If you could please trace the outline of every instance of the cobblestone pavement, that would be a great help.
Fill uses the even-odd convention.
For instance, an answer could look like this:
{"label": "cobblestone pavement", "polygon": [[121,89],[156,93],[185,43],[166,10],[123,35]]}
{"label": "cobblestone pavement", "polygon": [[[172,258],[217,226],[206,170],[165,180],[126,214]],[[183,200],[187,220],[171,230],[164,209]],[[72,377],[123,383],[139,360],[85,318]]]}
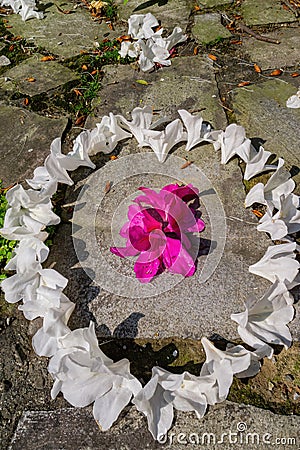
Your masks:
{"label": "cobblestone pavement", "polygon": [[[159,116],[175,119],[179,108],[198,112],[218,130],[232,121],[244,126],[248,137],[260,139],[266,149],[284,158],[299,187],[299,167],[300,109],[286,109],[285,100],[299,89],[300,77],[299,56],[300,43],[298,2],[274,0],[201,0],[130,1],[116,0],[118,17],[101,21],[91,14],[84,2],[67,0],[51,3],[41,0],[39,6],[46,18],[22,22],[21,17],[2,10],[0,54],[9,58],[11,64],[0,67],[0,177],[6,185],[22,181],[31,176],[35,167],[42,164],[55,137],[62,136],[66,151],[83,127],[91,128],[109,111],[126,115],[136,106],[150,104]],[[139,375],[144,365],[166,364],[170,354],[176,347],[183,356],[178,364],[196,372],[203,355],[198,339],[203,335],[219,335],[236,341],[238,337],[233,323],[229,323],[230,314],[240,308],[244,299],[254,290],[263,291],[267,285],[248,275],[248,266],[260,258],[271,241],[255,231],[253,214],[243,208],[245,189],[237,159],[220,168],[218,156],[209,144],[186,153],[183,146],[176,147],[175,155],[192,161],[205,172],[217,190],[225,210],[228,235],[223,258],[210,283],[202,286],[202,295],[199,303],[199,288],[189,278],[166,294],[142,301],[111,294],[93,285],[78,263],[71,236],[70,212],[61,208],[62,222],[55,233],[49,263],[70,279],[66,293],[77,305],[70,327],[86,326],[91,318],[97,321],[99,339],[114,341],[106,348],[113,358],[128,357]],[[160,449],[147,430],[145,419],[130,406],[108,433],[100,433],[89,408],[78,410],[69,407],[62,397],[50,401],[51,378],[47,372],[47,359],[36,357],[31,346],[31,338],[39,327],[39,321],[27,323],[15,305],[7,306],[1,296],[0,311],[0,338],[1,448],[22,449]],[[192,414],[178,414],[173,430],[174,437],[165,444],[169,449],[196,448],[189,438],[192,433],[212,433],[216,439],[209,448],[232,449],[232,443],[219,441],[222,432],[235,432],[239,423],[245,423],[248,431],[259,434],[259,442],[239,442],[240,448],[270,448],[265,434],[270,433],[270,442],[278,448],[298,448],[300,444],[299,304],[296,304],[296,316],[290,327],[295,343],[288,351],[277,352],[271,361],[266,361],[260,374],[245,384],[235,380],[228,402],[211,409],[200,423]],[[180,45],[171,66],[146,73],[140,72],[134,62],[118,60],[119,38],[127,33],[127,20],[131,13],[153,13],[167,32],[179,25],[189,36],[187,43]],[[61,190],[58,206],[75,201],[80,191],[77,187]],[[116,147],[115,155],[119,157],[139,152],[130,141]],[[78,170],[73,176],[78,185],[90,174],[89,170]],[[110,159],[109,154],[95,157],[97,168],[103,167]],[[122,200],[122,191],[113,191],[108,194],[118,202]],[[133,361],[137,351],[142,353],[139,365]],[[104,217],[99,226],[105,235],[106,225]],[[179,433],[184,433],[186,443],[180,442]],[[129,352],[124,354],[124,339]],[[161,183],[166,176],[154,181]]]}

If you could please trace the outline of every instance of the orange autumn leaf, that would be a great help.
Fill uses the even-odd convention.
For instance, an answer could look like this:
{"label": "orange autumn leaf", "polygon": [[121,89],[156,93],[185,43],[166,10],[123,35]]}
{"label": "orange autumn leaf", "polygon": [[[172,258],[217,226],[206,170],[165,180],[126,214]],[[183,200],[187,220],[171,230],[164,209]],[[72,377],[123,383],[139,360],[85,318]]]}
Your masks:
{"label": "orange autumn leaf", "polygon": [[26,106],[28,106],[29,102],[29,99],[27,98],[26,97],[23,101],[23,105]]}
{"label": "orange autumn leaf", "polygon": [[83,69],[81,70],[88,70],[88,69],[87,65],[83,64],[81,68]]}
{"label": "orange autumn leaf", "polygon": [[27,80],[26,81],[30,82],[34,82],[37,80],[33,77],[29,77],[25,79]]}
{"label": "orange autumn leaf", "polygon": [[238,87],[241,87],[246,86],[251,84],[251,82],[249,81],[243,81],[242,83],[241,81],[238,85]]}
{"label": "orange autumn leaf", "polygon": [[260,218],[265,214],[260,211],[256,210],[252,210],[252,212],[256,217]]}
{"label": "orange autumn leaf", "polygon": [[83,125],[83,124],[85,120],[85,116],[80,116],[76,119],[75,124],[75,125],[79,126]]}
{"label": "orange autumn leaf", "polygon": [[254,68],[255,72],[260,73],[263,71],[261,70],[260,66],[255,63],[254,66]]}
{"label": "orange autumn leaf", "polygon": [[217,61],[217,57],[216,56],[212,54],[208,54],[208,58],[209,58],[214,61]]}
{"label": "orange autumn leaf", "polygon": [[198,47],[194,47],[193,54],[196,55],[198,54]]}
{"label": "orange autumn leaf", "polygon": [[200,11],[201,10],[200,6],[196,5],[195,7],[194,5],[194,11],[197,12],[195,11]]}
{"label": "orange autumn leaf", "polygon": [[55,60],[55,57],[53,55],[49,55],[47,56],[43,56],[41,59],[41,61],[50,61]]}
{"label": "orange autumn leaf", "polygon": [[273,76],[280,76],[282,74],[282,70],[280,69],[276,69],[274,70],[268,75]]}
{"label": "orange autumn leaf", "polygon": [[295,72],[291,74],[291,77],[298,77],[300,74],[300,73],[296,72]]}
{"label": "orange autumn leaf", "polygon": [[76,95],[78,96],[82,96],[83,95],[79,89],[75,88],[73,89]]}
{"label": "orange autumn leaf", "polygon": [[232,40],[231,43],[232,44],[242,45],[242,41],[240,40]]}
{"label": "orange autumn leaf", "polygon": [[119,158],[115,155],[111,155],[113,156],[110,156],[110,160],[112,160],[112,161],[117,159]]}
{"label": "orange autumn leaf", "polygon": [[107,180],[104,191],[105,193],[106,194],[110,192],[112,186],[112,182],[108,181]]}
{"label": "orange autumn leaf", "polygon": [[14,45],[10,45],[9,47],[9,51],[12,52],[14,49],[15,48]]}
{"label": "orange autumn leaf", "polygon": [[93,70],[91,73],[91,75],[93,75],[97,74],[98,71],[97,70]]}
{"label": "orange autumn leaf", "polygon": [[121,42],[126,41],[132,40],[130,39],[132,38],[128,35],[123,35],[119,37],[116,39],[116,40],[121,43]]}
{"label": "orange autumn leaf", "polygon": [[183,164],[180,168],[180,169],[184,169],[190,166],[193,162],[194,161],[187,161],[187,162]]}

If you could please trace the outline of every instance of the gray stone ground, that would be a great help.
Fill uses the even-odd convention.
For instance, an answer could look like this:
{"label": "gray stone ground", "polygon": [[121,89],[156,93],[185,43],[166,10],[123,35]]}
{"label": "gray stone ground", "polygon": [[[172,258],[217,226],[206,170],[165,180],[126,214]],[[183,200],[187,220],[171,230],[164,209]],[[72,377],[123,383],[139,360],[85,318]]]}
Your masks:
{"label": "gray stone ground", "polygon": [[[243,301],[250,294],[260,295],[268,284],[247,273],[248,265],[258,260],[270,242],[267,237],[256,232],[254,214],[243,209],[244,189],[237,159],[224,166],[219,165],[219,156],[210,145],[201,145],[187,154],[183,146],[177,146],[163,175],[146,174],[141,178],[135,176],[136,164],[126,166],[129,174],[119,185],[114,179],[114,171],[122,156],[146,154],[146,149],[138,149],[133,140],[118,146],[118,160],[109,162],[109,156],[96,159],[98,171],[92,176],[87,169],[75,174],[75,187],[62,193],[64,203],[75,202],[85,181],[103,190],[104,177],[116,183],[105,197],[96,216],[98,247],[85,247],[89,237],[89,223],[84,222],[86,232],[71,237],[70,215],[64,208],[62,212],[63,223],[58,227],[48,262],[70,279],[66,293],[77,305],[70,327],[87,326],[90,319],[96,320],[99,339],[116,339],[110,351],[113,358],[129,356],[136,373],[149,373],[152,364],[166,364],[170,350],[176,344],[180,354],[178,364],[196,371],[203,356],[197,340],[201,335],[237,339],[236,329],[229,319],[230,313],[241,310]],[[157,115],[175,119],[179,108],[198,111],[216,128],[224,128],[230,120],[245,126],[248,137],[263,139],[265,148],[284,158],[299,183],[299,111],[285,108],[285,100],[299,88],[299,78],[290,75],[299,70],[300,35],[296,14],[279,0],[242,0],[203,0],[193,16],[194,2],[188,1],[143,2],[131,0],[125,5],[118,0],[119,18],[114,30],[94,20],[80,2],[40,3],[45,11],[45,20],[22,22],[19,16],[9,15],[7,24],[14,36],[22,35],[30,45],[36,46],[30,59],[7,66],[0,74],[0,93],[1,177],[6,185],[25,180],[46,157],[52,139],[58,136],[65,138],[66,148],[79,131],[74,116],[62,109],[32,111],[23,100],[50,99],[76,86],[79,74],[64,64],[81,56],[82,51],[95,51],[96,43],[127,33],[126,19],[133,13],[153,12],[168,33],[177,25],[188,31],[192,39],[169,67],[147,74],[137,72],[133,65],[103,67],[102,89],[92,103],[92,111],[84,125],[90,129],[105,114],[112,112],[127,115],[136,106],[151,104]],[[101,250],[112,269],[120,272],[120,280],[132,270],[106,251],[112,240],[110,226],[114,211],[141,184],[154,184],[159,187],[175,179],[199,183],[197,167],[208,177],[224,208],[227,231],[225,250],[213,276],[201,285],[192,278],[182,280],[166,293],[141,300],[129,290],[126,298],[115,292],[122,282],[103,280],[103,268],[96,253]],[[1,422],[0,448],[23,449],[158,449],[163,445],[154,442],[146,427],[146,420],[129,406],[109,432],[100,433],[88,407],[80,411],[69,407],[62,397],[50,401],[51,378],[47,372],[47,359],[35,356],[30,341],[40,324],[39,320],[27,323],[15,306],[6,306],[1,297],[0,322],[0,366]],[[175,449],[201,447],[189,441],[210,432],[217,443],[203,443],[202,448],[288,448],[299,448],[300,400],[299,347],[295,343],[292,349],[276,354],[272,361],[265,361],[262,373],[245,385],[236,382],[232,389],[232,398],[241,404],[228,402],[211,409],[200,422],[192,414],[178,414],[165,447]],[[256,32],[280,41],[279,45],[261,41],[252,36],[227,29],[224,24],[235,15],[242,15],[242,20]],[[93,282],[78,262],[75,250],[82,256],[88,248],[100,285]],[[206,240],[213,236],[212,226],[222,226],[222,218],[209,220],[209,195],[203,201],[203,214],[207,223]],[[230,443],[228,436],[220,443],[222,433],[235,433],[240,423],[247,425],[245,430],[239,429],[238,443]],[[299,302],[291,329],[294,340],[299,340]],[[56,61],[41,62],[41,49],[55,55]],[[147,355],[146,362],[135,363],[137,351]],[[283,69],[282,77],[268,77],[272,69]],[[182,159],[195,162],[185,170],[180,169]],[[138,340],[125,343],[132,351],[125,355],[123,338]],[[150,155],[149,166],[158,170],[155,157]],[[199,268],[208,260],[203,254],[199,259]],[[253,63],[261,66],[262,74],[255,73]],[[211,53],[218,57],[215,63],[207,56]],[[242,405],[247,402],[266,409]],[[148,82],[143,85],[136,83],[140,78]],[[248,81],[249,85],[237,87],[239,83]],[[92,262],[85,259],[88,269]],[[246,431],[250,434],[246,443]]]}

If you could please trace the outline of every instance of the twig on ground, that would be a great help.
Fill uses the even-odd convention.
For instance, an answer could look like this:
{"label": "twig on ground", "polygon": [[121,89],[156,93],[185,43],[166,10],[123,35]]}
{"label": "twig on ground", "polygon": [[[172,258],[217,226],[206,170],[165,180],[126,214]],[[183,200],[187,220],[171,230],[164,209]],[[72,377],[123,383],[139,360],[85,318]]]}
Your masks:
{"label": "twig on ground", "polygon": [[243,31],[248,34],[259,40],[267,42],[276,44],[280,44],[280,41],[258,34],[244,24],[243,23],[239,23],[238,26],[239,27],[241,31]]}

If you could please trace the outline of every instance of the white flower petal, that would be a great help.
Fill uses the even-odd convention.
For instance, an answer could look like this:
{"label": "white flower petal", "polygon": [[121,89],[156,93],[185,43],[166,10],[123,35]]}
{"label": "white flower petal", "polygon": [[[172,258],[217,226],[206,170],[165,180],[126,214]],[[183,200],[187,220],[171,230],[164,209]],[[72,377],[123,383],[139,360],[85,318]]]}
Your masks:
{"label": "white flower petal", "polygon": [[247,161],[244,175],[244,179],[247,180],[251,179],[254,176],[265,171],[272,169],[276,170],[276,166],[266,166],[266,163],[269,158],[272,154],[271,152],[267,151],[266,152],[262,146],[260,146],[258,152],[248,161]]}

